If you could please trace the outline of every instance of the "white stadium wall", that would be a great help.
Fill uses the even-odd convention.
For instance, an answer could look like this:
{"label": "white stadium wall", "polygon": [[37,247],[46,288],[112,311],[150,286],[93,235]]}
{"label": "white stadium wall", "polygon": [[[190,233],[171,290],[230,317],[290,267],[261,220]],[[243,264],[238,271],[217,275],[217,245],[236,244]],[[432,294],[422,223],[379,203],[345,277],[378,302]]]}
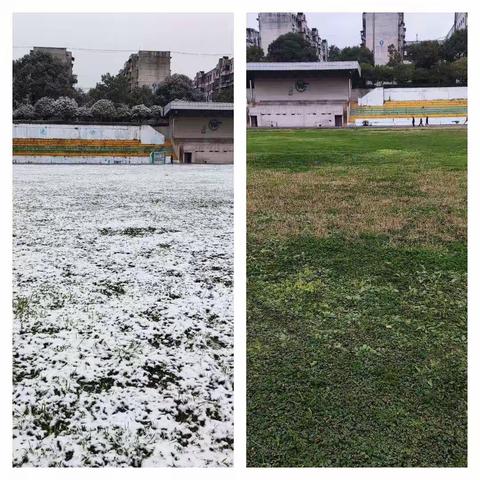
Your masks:
{"label": "white stadium wall", "polygon": [[384,101],[383,87],[379,87],[374,89],[368,93],[364,96],[358,99],[358,104],[362,106],[379,106],[383,105]]}
{"label": "white stadium wall", "polygon": [[193,142],[186,142],[181,145],[183,151],[192,153],[192,163],[199,164],[233,164],[233,143]]}
{"label": "white stadium wall", "polygon": [[419,101],[440,100],[444,100],[467,99],[467,87],[426,87],[424,88],[402,88],[384,89],[384,101]]}
{"label": "white stadium wall", "polygon": [[325,127],[335,127],[335,115],[343,115],[344,111],[344,104],[341,102],[326,104],[309,104],[261,105],[249,107],[249,117],[257,116],[257,127],[292,128]]}
{"label": "white stadium wall", "polygon": [[[176,140],[188,138],[201,138],[205,140],[226,139],[233,139],[234,123],[233,116],[229,117],[218,117],[213,113],[208,116],[181,116],[175,117],[172,123],[172,135]],[[214,129],[209,128],[209,125],[212,120],[217,120],[216,128]]]}
{"label": "white stadium wall", "polygon": [[306,72],[300,78],[309,86],[303,91],[298,91],[295,87],[297,77],[261,78],[255,79],[255,86],[253,90],[253,98],[250,99],[255,103],[264,101],[271,102],[283,102],[287,101],[291,102],[300,101],[302,102],[324,100],[322,101],[334,100],[349,101],[350,95],[350,83],[349,78],[344,75],[339,75],[327,77],[319,77],[314,75],[310,75]]}
{"label": "white stadium wall", "polygon": [[445,87],[391,88],[377,87],[364,96],[358,99],[359,106],[380,106],[386,101],[418,101],[443,100],[468,99],[468,87]]}
{"label": "white stadium wall", "polygon": [[161,144],[165,143],[165,137],[160,133],[149,125],[135,126],[103,125],[77,125],[29,124],[13,124],[13,138],[40,139],[60,139],[93,140],[139,140],[144,144]]}
{"label": "white stadium wall", "polygon": [[143,125],[140,127],[140,140],[142,144],[165,144],[165,136],[150,126],[148,125]]}

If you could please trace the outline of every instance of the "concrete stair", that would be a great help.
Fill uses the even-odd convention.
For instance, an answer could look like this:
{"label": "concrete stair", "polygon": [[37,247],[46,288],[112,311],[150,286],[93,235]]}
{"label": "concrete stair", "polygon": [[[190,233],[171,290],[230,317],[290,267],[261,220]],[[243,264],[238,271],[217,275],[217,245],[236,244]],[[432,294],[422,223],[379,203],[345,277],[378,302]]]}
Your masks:
{"label": "concrete stair", "polygon": [[27,156],[70,156],[75,157],[79,156],[83,157],[102,156],[135,157],[144,157],[150,155],[151,152],[161,149],[171,149],[171,141],[166,141],[163,145],[153,144],[143,144],[138,140],[113,140],[115,139],[101,140],[63,139],[14,138],[13,141],[13,154]]}
{"label": "concrete stair", "polygon": [[467,100],[432,100],[428,101],[386,101],[383,106],[360,106],[356,103],[351,104],[350,119],[354,120],[358,118],[402,118],[414,116],[445,117],[450,117],[467,116],[468,106]]}

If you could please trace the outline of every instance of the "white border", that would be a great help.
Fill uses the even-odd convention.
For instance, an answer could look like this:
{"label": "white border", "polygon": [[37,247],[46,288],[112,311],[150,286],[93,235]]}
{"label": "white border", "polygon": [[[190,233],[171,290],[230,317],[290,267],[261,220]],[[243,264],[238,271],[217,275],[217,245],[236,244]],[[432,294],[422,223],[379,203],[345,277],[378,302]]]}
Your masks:
{"label": "white border", "polygon": [[[4,478],[66,478],[103,477],[111,474],[124,479],[133,477],[179,479],[195,477],[200,479],[233,478],[296,478],[349,478],[382,479],[386,478],[459,479],[474,479],[480,478],[480,286],[480,258],[477,252],[480,244],[480,134],[476,106],[480,105],[479,79],[480,71],[478,47],[480,40],[478,20],[478,2],[433,0],[396,2],[345,0],[328,4],[316,1],[250,0],[231,2],[216,0],[200,3],[192,1],[178,0],[169,4],[155,0],[139,0],[135,2],[86,0],[75,3],[57,0],[45,0],[41,3],[30,0],[15,2],[6,0],[3,4],[0,27],[2,59],[1,92],[2,92],[0,142],[0,196],[2,272],[0,289],[2,293],[1,378],[2,391],[0,409],[2,415],[0,453]],[[11,96],[12,12],[28,12],[45,11],[58,12],[107,12],[111,11],[138,12],[235,12],[235,283],[235,465],[232,469],[110,469],[103,469],[11,469],[11,217]],[[245,319],[246,272],[245,267],[246,241],[246,174],[245,159],[246,149],[245,126],[245,40],[246,12],[270,11],[343,12],[373,11],[436,12],[469,11],[469,105],[469,385],[469,467],[461,469],[400,469],[345,468],[341,469],[245,469],[245,393],[246,363],[245,344],[246,336]]]}

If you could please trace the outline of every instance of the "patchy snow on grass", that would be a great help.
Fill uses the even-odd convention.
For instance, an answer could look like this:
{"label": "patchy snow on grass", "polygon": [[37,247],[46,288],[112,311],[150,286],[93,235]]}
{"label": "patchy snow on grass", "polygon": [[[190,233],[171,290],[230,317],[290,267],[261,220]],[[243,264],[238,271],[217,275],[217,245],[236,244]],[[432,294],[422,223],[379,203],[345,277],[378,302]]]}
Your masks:
{"label": "patchy snow on grass", "polygon": [[14,439],[13,466],[99,467],[106,466],[231,466],[233,455],[233,166],[53,166],[15,165],[14,170],[14,373]]}

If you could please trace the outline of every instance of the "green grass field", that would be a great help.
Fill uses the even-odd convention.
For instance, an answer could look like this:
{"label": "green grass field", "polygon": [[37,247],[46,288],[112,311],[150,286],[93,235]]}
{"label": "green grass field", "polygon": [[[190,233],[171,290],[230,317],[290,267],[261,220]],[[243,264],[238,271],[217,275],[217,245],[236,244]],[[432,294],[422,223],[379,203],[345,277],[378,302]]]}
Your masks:
{"label": "green grass field", "polygon": [[248,466],[280,466],[467,466],[467,252],[466,197],[467,175],[467,129],[420,129],[416,130],[314,130],[252,131],[248,132],[248,355]]}

